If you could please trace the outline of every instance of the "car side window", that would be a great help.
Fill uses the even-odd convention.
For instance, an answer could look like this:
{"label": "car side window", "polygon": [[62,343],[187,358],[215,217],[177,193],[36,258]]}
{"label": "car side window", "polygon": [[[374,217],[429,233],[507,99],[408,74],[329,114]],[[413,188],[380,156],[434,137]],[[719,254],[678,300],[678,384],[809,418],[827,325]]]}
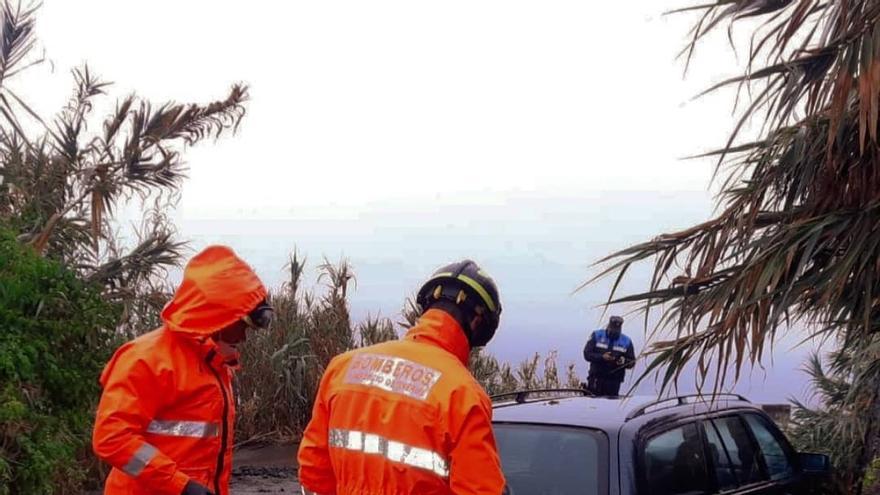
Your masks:
{"label": "car side window", "polygon": [[788,453],[788,449],[784,446],[777,430],[769,425],[766,419],[756,414],[747,414],[744,416],[760,448],[770,478],[775,481],[785,479],[794,475],[794,470],[792,460]]}
{"label": "car side window", "polygon": [[643,465],[644,492],[650,495],[694,495],[710,493],[709,478],[701,436],[695,424],[685,424],[652,437],[645,443],[642,453]]}
{"label": "car side window", "polygon": [[721,438],[713,425],[708,420],[702,424],[707,441],[709,462],[715,473],[719,489],[723,491],[736,488],[738,484],[734,464],[723,444]]}
{"label": "car side window", "polygon": [[[716,474],[719,480],[723,479],[728,469],[734,475],[739,486],[744,486],[765,480],[758,452],[754,447],[753,441],[741,419],[737,416],[726,416],[712,419],[708,422],[714,429],[721,441],[725,452],[719,455],[721,463],[716,465]],[[717,467],[721,467],[720,473]]]}

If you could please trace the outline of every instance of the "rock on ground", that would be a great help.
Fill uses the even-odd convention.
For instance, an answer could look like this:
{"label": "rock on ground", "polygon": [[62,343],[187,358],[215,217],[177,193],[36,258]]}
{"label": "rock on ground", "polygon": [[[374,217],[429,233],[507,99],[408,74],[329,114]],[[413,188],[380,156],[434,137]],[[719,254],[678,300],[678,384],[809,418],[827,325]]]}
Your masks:
{"label": "rock on ground", "polygon": [[290,494],[299,494],[300,488],[296,481],[296,445],[286,445],[284,446],[270,446],[258,448],[246,448],[238,450],[235,455],[233,474],[230,489],[231,495],[254,495],[271,493]]}
{"label": "rock on ground", "polygon": [[231,495],[254,495],[272,493],[297,494],[300,489],[295,480],[295,471],[291,468],[265,467],[248,467],[234,468],[230,489]]}

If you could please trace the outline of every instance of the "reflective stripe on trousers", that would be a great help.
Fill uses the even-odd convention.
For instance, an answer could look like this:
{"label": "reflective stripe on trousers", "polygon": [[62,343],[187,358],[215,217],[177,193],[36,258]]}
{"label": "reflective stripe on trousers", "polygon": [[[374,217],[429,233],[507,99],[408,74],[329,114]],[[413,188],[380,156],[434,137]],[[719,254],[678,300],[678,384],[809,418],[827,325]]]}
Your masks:
{"label": "reflective stripe on trousers", "polygon": [[122,469],[127,474],[133,477],[137,477],[154,457],[157,453],[159,449],[148,443],[143,443],[128,462]]}
{"label": "reflective stripe on trousers", "polygon": [[215,423],[195,421],[152,420],[148,427],[146,432],[159,435],[196,438],[209,438],[218,436],[219,432],[219,425]]}
{"label": "reflective stripe on trousers", "polygon": [[350,430],[336,429],[331,429],[329,433],[329,446],[364,453],[370,455],[379,455],[390,461],[429,471],[443,478],[447,478],[449,474],[446,460],[438,453],[425,449],[408,445],[373,434]]}

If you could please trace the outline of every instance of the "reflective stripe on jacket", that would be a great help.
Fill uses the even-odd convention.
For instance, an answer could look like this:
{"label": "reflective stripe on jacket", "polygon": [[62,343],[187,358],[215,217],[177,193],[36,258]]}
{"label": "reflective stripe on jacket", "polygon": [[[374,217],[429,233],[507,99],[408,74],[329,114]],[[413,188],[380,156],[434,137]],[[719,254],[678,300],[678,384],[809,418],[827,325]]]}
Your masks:
{"label": "reflective stripe on jacket", "polygon": [[465,367],[469,353],[467,341],[456,321],[445,312],[429,309],[403,339],[349,352],[333,359],[323,377],[316,399],[311,421],[305,431],[298,455],[300,482],[308,489],[320,494],[450,494],[499,495],[505,485],[491,425],[491,401]]}
{"label": "reflective stripe on jacket", "polygon": [[632,344],[631,339],[626,335],[622,333],[615,339],[613,341],[605,329],[599,329],[594,332],[593,336],[596,348],[602,352],[611,352],[618,356],[625,355],[628,349]]}
{"label": "reflective stripe on jacket", "polygon": [[[620,382],[624,380],[626,370],[635,367],[635,356],[633,344],[629,337],[621,333],[616,339],[612,340],[605,329],[599,329],[592,333],[583,351],[584,357],[590,364],[589,377],[607,379]],[[608,362],[602,357],[606,353],[610,353],[615,360]],[[616,360],[622,356],[626,362],[621,366]]]}
{"label": "reflective stripe on jacket", "polygon": [[103,392],[98,408],[93,436],[93,449],[98,456],[113,467],[105,483],[105,494],[147,495],[179,495],[190,478],[197,481],[219,495],[226,495],[231,472],[234,407],[231,383],[232,370],[219,355],[210,335],[240,319],[266,296],[266,290],[251,269],[228,248],[210,247],[192,259],[185,270],[184,278],[173,299],[162,312],[164,327],[130,341],[119,348],[106,366],[101,377]]}

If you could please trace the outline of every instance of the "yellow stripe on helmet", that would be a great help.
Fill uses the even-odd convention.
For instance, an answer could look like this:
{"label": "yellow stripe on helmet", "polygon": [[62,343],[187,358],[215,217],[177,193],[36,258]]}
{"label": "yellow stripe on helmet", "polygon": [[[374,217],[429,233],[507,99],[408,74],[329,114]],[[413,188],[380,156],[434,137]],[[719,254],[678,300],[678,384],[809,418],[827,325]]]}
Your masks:
{"label": "yellow stripe on helmet", "polygon": [[[465,275],[458,275],[456,278],[466,284],[477,292],[484,301],[491,312],[496,312],[496,305],[484,287],[475,280]],[[441,278],[447,278],[455,276],[452,272],[436,273],[428,282]]]}
{"label": "yellow stripe on helmet", "polygon": [[471,278],[464,275],[458,275],[458,279],[465,283],[473,289],[479,294],[486,304],[489,310],[494,313],[496,310],[496,306],[494,302],[486,290],[475,280]]}

